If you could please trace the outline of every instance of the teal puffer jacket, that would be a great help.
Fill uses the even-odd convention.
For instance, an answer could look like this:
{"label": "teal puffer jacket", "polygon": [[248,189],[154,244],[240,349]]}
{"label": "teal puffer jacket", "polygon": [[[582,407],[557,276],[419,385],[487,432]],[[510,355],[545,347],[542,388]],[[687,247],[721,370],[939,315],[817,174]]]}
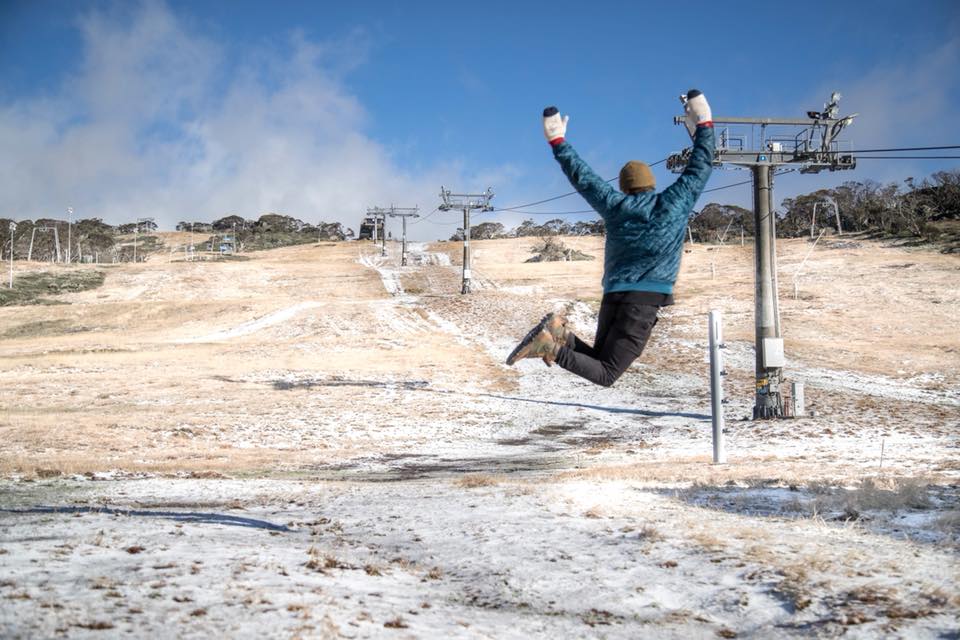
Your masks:
{"label": "teal puffer jacket", "polygon": [[701,126],[696,131],[693,150],[687,167],[674,184],[658,194],[652,191],[630,195],[622,193],[603,180],[581,159],[569,143],[562,142],[553,147],[554,154],[571,183],[605,222],[606,232],[604,275],[602,282],[604,293],[627,291],[645,291],[671,294],[679,271],[683,243],[689,216],[711,173],[715,144],[713,127]]}

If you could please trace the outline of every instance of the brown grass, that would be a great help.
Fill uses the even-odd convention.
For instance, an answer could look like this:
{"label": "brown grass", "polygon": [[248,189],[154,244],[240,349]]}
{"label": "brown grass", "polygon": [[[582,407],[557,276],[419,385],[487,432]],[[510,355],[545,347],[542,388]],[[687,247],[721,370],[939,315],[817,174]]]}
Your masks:
{"label": "brown grass", "polygon": [[955,510],[953,511],[949,511],[938,517],[935,522],[935,527],[941,530],[954,535],[960,534],[960,510]]}
{"label": "brown grass", "polygon": [[602,507],[598,506],[593,506],[583,513],[584,517],[594,519],[598,519],[606,517]]}
{"label": "brown grass", "polygon": [[780,569],[781,578],[772,590],[798,611],[805,609],[813,602],[813,593],[806,567],[802,564],[791,564]]}
{"label": "brown grass", "polygon": [[869,477],[861,480],[851,488],[822,483],[814,483],[808,486],[818,496],[811,502],[810,509],[815,513],[830,511],[842,511],[848,519],[857,520],[865,511],[888,511],[893,512],[905,509],[922,509],[930,507],[929,487],[930,478],[902,477]]}
{"label": "brown grass", "polygon": [[476,473],[478,474],[470,474],[462,476],[454,481],[455,486],[466,488],[475,488],[493,486],[499,484],[500,480],[495,476],[488,474]]}

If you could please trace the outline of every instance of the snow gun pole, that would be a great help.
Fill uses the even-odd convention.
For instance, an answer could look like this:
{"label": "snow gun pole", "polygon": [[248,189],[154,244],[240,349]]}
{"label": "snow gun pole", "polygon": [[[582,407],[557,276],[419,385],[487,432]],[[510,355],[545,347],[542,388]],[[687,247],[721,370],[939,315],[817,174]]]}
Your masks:
{"label": "snow gun pole", "polygon": [[722,341],[722,324],[720,311],[712,310],[709,314],[708,326],[710,357],[710,371],[712,422],[713,460],[715,464],[727,463],[724,442],[724,426],[722,377],[727,374],[723,369],[721,349],[725,347]]}

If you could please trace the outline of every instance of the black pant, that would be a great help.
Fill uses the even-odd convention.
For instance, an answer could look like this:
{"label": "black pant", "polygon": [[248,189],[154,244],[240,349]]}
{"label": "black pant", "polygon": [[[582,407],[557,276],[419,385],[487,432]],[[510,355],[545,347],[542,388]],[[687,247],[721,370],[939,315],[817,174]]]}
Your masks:
{"label": "black pant", "polygon": [[568,334],[566,346],[560,348],[555,361],[562,367],[594,383],[608,387],[612,385],[642,352],[653,328],[658,321],[657,314],[660,306],[672,303],[672,296],[649,292],[632,291],[606,294],[602,298],[594,346],[588,345],[571,333]]}

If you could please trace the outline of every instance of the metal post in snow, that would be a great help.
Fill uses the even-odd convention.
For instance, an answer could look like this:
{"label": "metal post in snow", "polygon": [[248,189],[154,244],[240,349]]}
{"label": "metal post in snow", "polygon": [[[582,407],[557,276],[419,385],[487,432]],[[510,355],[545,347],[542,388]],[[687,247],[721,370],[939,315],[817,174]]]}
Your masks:
{"label": "metal post in snow", "polygon": [[721,350],[724,346],[722,340],[722,333],[721,312],[717,310],[710,310],[708,324],[710,360],[711,403],[712,417],[713,463],[718,464],[727,463],[724,442],[724,424],[722,378],[725,374],[723,367]]}

